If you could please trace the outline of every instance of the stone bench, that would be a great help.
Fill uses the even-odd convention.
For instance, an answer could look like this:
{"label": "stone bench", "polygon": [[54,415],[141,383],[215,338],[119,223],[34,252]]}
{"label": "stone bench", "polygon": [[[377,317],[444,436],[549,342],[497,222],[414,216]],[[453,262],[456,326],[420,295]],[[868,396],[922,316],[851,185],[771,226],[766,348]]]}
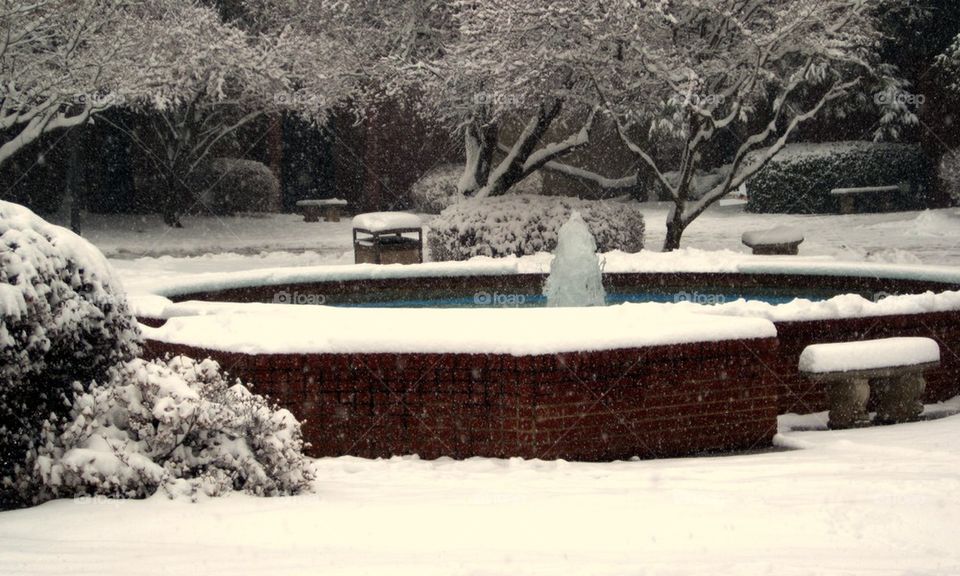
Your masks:
{"label": "stone bench", "polygon": [[865,426],[871,424],[867,406],[871,393],[875,396],[877,411],[874,423],[889,424],[916,420],[924,409],[920,398],[925,389],[924,371],[939,365],[940,351],[937,342],[928,338],[906,337],[843,343],[819,344],[808,346],[800,356],[799,371],[812,381],[822,383],[827,387],[829,414],[828,425],[832,430]]}
{"label": "stone bench", "polygon": [[804,240],[803,233],[794,228],[783,226],[767,229],[769,230],[751,231],[745,232],[742,236],[742,243],[751,248],[754,255],[797,255],[799,251],[799,246]]}
{"label": "stone bench", "polygon": [[302,209],[304,214],[304,222],[318,222],[321,216],[327,222],[340,222],[340,210],[349,204],[346,200],[335,198],[333,199],[312,199],[297,201],[296,206]]}
{"label": "stone bench", "polygon": [[898,194],[909,194],[911,189],[910,184],[905,182],[896,185],[848,188],[839,188],[831,190],[830,194],[839,197],[840,205],[840,212],[843,214],[851,214],[856,212],[856,199],[860,197],[871,196],[880,196],[883,201],[883,208],[886,210],[892,210],[894,197]]}

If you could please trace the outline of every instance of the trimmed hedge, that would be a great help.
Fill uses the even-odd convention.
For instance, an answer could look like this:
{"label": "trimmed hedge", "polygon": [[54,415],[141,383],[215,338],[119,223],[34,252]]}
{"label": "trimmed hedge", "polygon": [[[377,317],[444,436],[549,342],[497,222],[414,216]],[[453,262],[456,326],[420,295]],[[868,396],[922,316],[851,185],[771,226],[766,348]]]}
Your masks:
{"label": "trimmed hedge", "polygon": [[960,158],[952,153],[947,153],[942,158],[939,167],[939,172],[940,184],[944,193],[948,195],[954,205],[960,205]]}
{"label": "trimmed hedge", "polygon": [[[892,210],[914,210],[926,208],[935,203],[936,165],[917,145],[889,143],[857,142],[839,142],[827,144],[799,144],[787,146],[773,161],[748,182],[749,199],[747,211],[757,213],[819,214],[840,212],[840,199],[830,194],[832,189],[843,188],[896,185],[906,181],[910,186],[910,193],[896,193],[892,200]],[[884,195],[867,195],[856,198],[858,212],[880,212],[886,209]]]}
{"label": "trimmed hedge", "polygon": [[[464,195],[458,191],[458,183],[464,171],[463,165],[450,164],[438,167],[428,172],[412,185],[409,192],[409,198],[412,209],[416,212],[430,214],[438,214],[448,207],[464,199]],[[514,185],[507,193],[509,195],[540,194],[543,188],[543,177],[539,172],[535,172]]]}
{"label": "trimmed hedge", "polygon": [[201,213],[208,211],[218,215],[231,215],[241,212],[268,212],[276,210],[279,205],[280,193],[280,183],[269,167],[258,161],[234,158],[214,158],[198,178],[197,186],[203,191],[200,197],[206,207]]}
{"label": "trimmed hedge", "polygon": [[457,183],[464,168],[460,165],[444,165],[430,171],[413,184],[409,192],[411,206],[417,212],[431,214],[438,214],[449,206],[461,200],[463,196],[457,191]]}
{"label": "trimmed hedge", "polygon": [[527,195],[509,195],[497,197],[465,200],[449,207],[430,223],[428,239],[431,255],[435,261],[466,260],[476,256],[501,257],[514,255],[519,256],[552,251],[556,248],[559,228],[567,221],[574,210],[578,211],[594,236],[599,252],[618,250],[636,252],[642,249],[644,241],[644,218],[637,205],[618,202],[588,201],[567,197]]}

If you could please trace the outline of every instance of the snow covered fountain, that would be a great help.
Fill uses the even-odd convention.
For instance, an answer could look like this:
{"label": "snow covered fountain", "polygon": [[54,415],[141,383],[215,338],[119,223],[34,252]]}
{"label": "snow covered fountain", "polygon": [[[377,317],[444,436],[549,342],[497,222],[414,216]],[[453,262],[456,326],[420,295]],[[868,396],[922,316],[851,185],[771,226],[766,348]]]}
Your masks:
{"label": "snow covered fountain", "polygon": [[579,213],[574,211],[569,220],[559,230],[557,247],[544,290],[548,306],[553,307],[586,306],[605,306],[606,294],[602,282],[602,269],[598,260],[596,242],[587,225]]}
{"label": "snow covered fountain", "polygon": [[[933,337],[947,351],[940,366],[927,372],[926,401],[945,400],[960,393],[960,274],[954,269],[874,264],[837,263],[814,259],[745,256],[735,261],[680,260],[674,255],[607,256],[603,274],[584,227],[575,215],[565,227],[549,279],[542,260],[509,259],[393,266],[362,265],[288,269],[196,276],[158,287],[154,297],[135,300],[151,353],[210,356],[302,419],[313,456],[357,455],[369,458],[414,453],[425,458],[487,456],[598,461],[638,457],[660,457],[769,447],[777,430],[777,414],[825,410],[826,391],[798,373],[798,356],[810,344],[908,336]],[[542,306],[545,301],[576,306]]]}

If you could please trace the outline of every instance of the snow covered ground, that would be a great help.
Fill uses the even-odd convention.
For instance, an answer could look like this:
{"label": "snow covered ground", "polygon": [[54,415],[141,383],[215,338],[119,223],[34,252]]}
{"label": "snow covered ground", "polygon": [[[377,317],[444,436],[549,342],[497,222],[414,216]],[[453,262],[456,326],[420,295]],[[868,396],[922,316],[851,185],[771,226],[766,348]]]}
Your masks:
{"label": "snow covered ground", "polygon": [[[298,215],[282,214],[225,218],[186,218],[184,229],[169,229],[155,216],[90,216],[85,225],[85,236],[106,253],[123,276],[134,282],[142,278],[146,283],[185,273],[237,271],[288,266],[309,266],[325,264],[349,264],[353,262],[351,225],[349,217],[338,223],[305,223]],[[751,251],[740,243],[744,231],[790,226],[801,230],[807,238],[800,248],[800,256],[820,256],[843,260],[915,264],[960,266],[960,209],[885,214],[808,216],[746,214],[740,204],[714,207],[692,224],[684,236],[684,247],[710,251],[725,250],[746,254]],[[665,236],[666,204],[645,204],[648,249],[657,250]]]}
{"label": "snow covered ground", "polygon": [[[0,575],[123,574],[445,574],[777,574],[960,575],[960,551],[955,542],[960,519],[960,400],[928,408],[928,414],[947,417],[917,423],[846,431],[825,431],[825,415],[781,416],[777,450],[728,456],[598,464],[487,459],[423,461],[411,457],[377,461],[352,458],[318,459],[315,493],[291,498],[263,499],[240,495],[191,503],[158,497],[145,501],[80,500],[51,502],[32,509],[0,513]],[[223,219],[185,219],[186,229],[171,231],[154,218],[90,217],[85,235],[106,252],[130,288],[142,293],[164,281],[200,273],[352,263],[350,222],[305,224],[295,214]],[[833,260],[960,266],[960,210],[880,215],[822,216],[750,215],[731,205],[714,208],[690,227],[683,245],[693,248],[692,261],[729,265],[749,250],[739,243],[742,232],[784,225],[800,228],[807,237],[800,254],[829,264]],[[657,248],[664,234],[665,205],[647,205],[648,247]]]}
{"label": "snow covered ground", "polygon": [[[745,455],[599,464],[489,459],[422,461],[412,458],[373,461],[351,458],[319,459],[315,493],[286,499],[262,499],[240,495],[191,503],[156,497],[146,501],[68,500],[51,502],[33,509],[0,513],[0,574],[72,575],[183,574],[227,575],[352,574],[430,575],[487,574],[577,574],[872,575],[955,575],[960,573],[960,548],[955,544],[960,517],[960,415],[912,424],[844,431],[822,431],[824,415],[781,417],[780,450]],[[956,413],[960,403],[936,407],[936,411]]]}

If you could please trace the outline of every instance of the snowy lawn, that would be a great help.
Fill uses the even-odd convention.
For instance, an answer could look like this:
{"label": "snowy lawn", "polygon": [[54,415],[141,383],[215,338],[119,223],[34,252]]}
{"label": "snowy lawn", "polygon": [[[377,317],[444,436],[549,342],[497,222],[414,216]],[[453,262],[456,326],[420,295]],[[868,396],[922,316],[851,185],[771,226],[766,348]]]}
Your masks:
{"label": "snowy lawn", "polygon": [[[824,415],[781,417],[780,451],[748,455],[599,464],[488,459],[423,461],[408,457],[382,461],[343,458],[319,460],[315,494],[283,499],[266,499],[237,495],[192,503],[157,497],[147,501],[78,500],[53,502],[28,510],[0,513],[0,574],[225,574],[410,574],[420,576],[432,574],[774,574],[781,576],[816,574],[960,574],[960,550],[955,543],[960,517],[960,415],[912,424],[834,432],[821,431]],[[960,402],[954,401],[935,410],[956,413]]]}
{"label": "snowy lawn", "polygon": [[[353,263],[351,224],[349,217],[338,223],[305,223],[298,214],[279,214],[225,218],[184,218],[184,229],[169,229],[156,216],[90,216],[85,226],[85,236],[109,257],[122,276],[133,281],[140,279],[151,281],[184,273],[220,272],[279,267]],[[806,240],[800,247],[800,256],[823,256],[841,260],[960,266],[960,209],[865,215],[796,216],[788,215],[760,215],[744,213],[742,205],[715,206],[693,223],[684,236],[684,247],[713,251],[726,250],[747,254],[751,251],[740,242],[745,231],[769,229],[778,226],[790,226],[804,233]],[[664,236],[667,204],[643,204],[646,221],[648,250],[658,250]]]}
{"label": "snowy lawn", "polygon": [[[317,460],[316,494],[280,499],[261,499],[240,495],[191,503],[158,497],[145,501],[80,500],[51,502],[33,509],[0,513],[0,574],[417,574],[777,574],[959,574],[960,555],[955,539],[960,521],[960,415],[911,424],[846,431],[824,432],[825,415],[781,417],[780,450],[757,454],[604,464],[483,459],[426,461],[409,458],[376,461],[347,458]],[[146,291],[158,282],[196,273],[352,263],[350,223],[304,223],[296,214],[220,219],[187,218],[185,230],[166,229],[156,217],[90,217],[85,235],[105,251],[133,291]],[[800,229],[806,237],[800,255],[835,260],[960,266],[960,212],[952,210],[874,215],[828,216],[751,215],[731,205],[714,207],[688,229],[684,245],[698,250],[749,252],[739,241],[743,232],[785,225]],[[666,205],[646,205],[648,248],[657,249],[663,237]],[[960,412],[960,399],[934,409],[942,414]],[[721,264],[732,258],[718,251]]]}

